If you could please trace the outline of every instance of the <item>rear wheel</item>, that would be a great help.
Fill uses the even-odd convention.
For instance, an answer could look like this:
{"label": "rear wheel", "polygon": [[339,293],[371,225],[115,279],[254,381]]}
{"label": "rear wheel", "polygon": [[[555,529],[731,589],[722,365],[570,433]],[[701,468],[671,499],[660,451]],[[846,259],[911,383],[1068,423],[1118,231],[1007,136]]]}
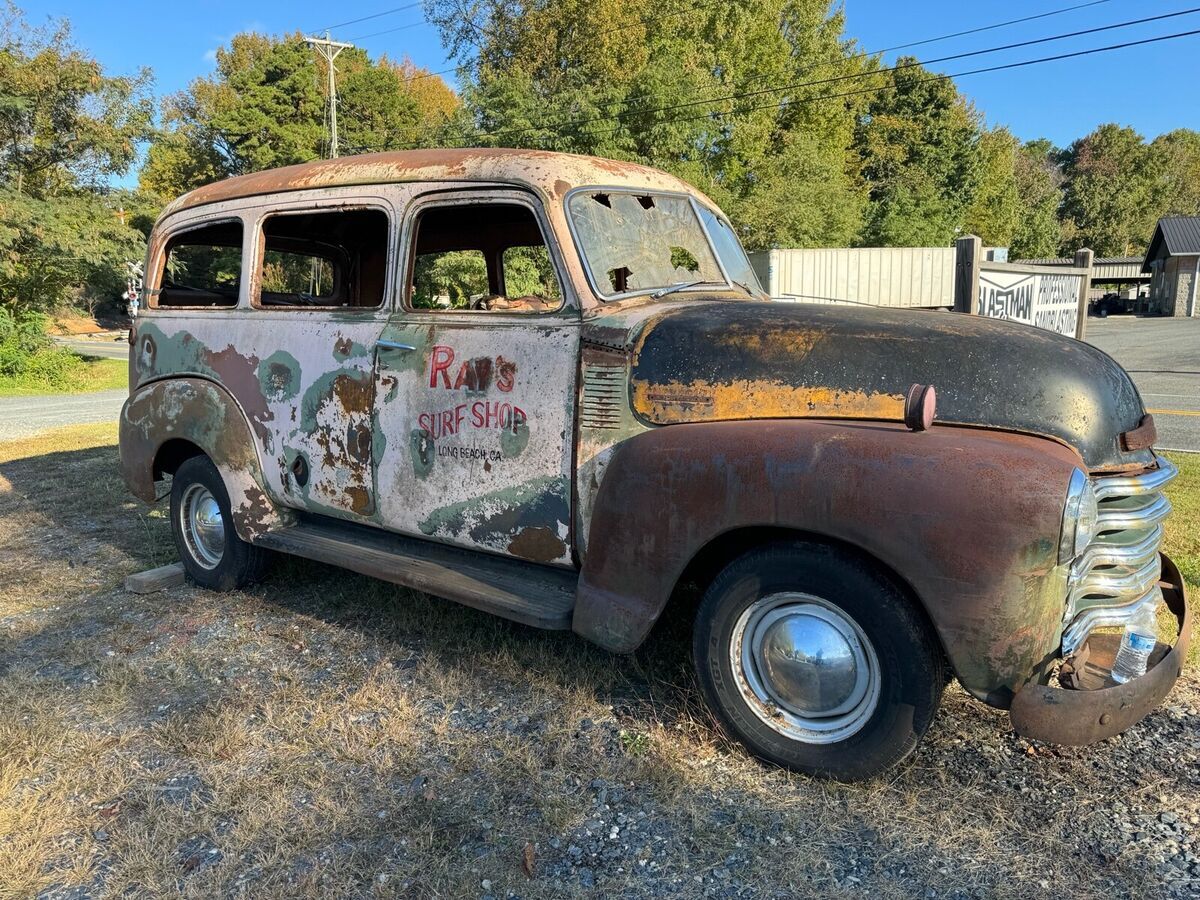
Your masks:
{"label": "rear wheel", "polygon": [[719,574],[704,596],[695,623],[694,652],[700,682],[706,698],[724,724],[754,754],[770,762],[818,776],[847,780],[867,779],[907,757],[927,729],[939,703],[944,683],[941,652],[920,614],[887,578],[859,558],[829,546],[794,542],[769,545],[740,557]]}
{"label": "rear wheel", "polygon": [[260,578],[265,570],[268,559],[266,552],[243,541],[238,537],[233,525],[228,494],[219,471],[207,456],[200,455],[189,458],[180,464],[173,477],[171,496],[171,516],[173,536],[182,562],[187,573],[197,584],[213,590],[228,591],[240,588]]}

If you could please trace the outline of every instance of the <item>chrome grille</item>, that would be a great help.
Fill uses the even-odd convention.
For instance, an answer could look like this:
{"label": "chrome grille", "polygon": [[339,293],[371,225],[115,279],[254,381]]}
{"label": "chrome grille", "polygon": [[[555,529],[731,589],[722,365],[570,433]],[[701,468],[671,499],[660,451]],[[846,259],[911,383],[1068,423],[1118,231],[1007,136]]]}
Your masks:
{"label": "chrome grille", "polygon": [[1161,572],[1160,549],[1163,537],[1162,523],[1171,511],[1171,504],[1161,490],[1177,475],[1177,468],[1168,460],[1159,457],[1157,468],[1137,475],[1092,476],[1092,484],[1098,503],[1097,536],[1071,564],[1062,648],[1064,656],[1074,653],[1095,627],[1121,625],[1140,604],[1156,599]]}

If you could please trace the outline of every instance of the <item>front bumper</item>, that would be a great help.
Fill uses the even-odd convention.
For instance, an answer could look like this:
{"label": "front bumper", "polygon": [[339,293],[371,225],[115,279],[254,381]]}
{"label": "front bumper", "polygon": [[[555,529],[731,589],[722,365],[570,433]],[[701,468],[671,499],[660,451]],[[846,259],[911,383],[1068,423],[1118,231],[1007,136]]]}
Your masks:
{"label": "front bumper", "polygon": [[1122,732],[1138,722],[1165,699],[1181,672],[1191,636],[1192,624],[1182,577],[1173,562],[1163,553],[1160,585],[1165,603],[1178,620],[1180,633],[1173,647],[1160,642],[1150,656],[1147,673],[1121,685],[1106,677],[1119,645],[1120,635],[1091,635],[1073,659],[1074,666],[1064,665],[1071,688],[1029,683],[1020,688],[1013,697],[1010,718],[1015,731],[1027,737],[1062,745],[1087,745]]}

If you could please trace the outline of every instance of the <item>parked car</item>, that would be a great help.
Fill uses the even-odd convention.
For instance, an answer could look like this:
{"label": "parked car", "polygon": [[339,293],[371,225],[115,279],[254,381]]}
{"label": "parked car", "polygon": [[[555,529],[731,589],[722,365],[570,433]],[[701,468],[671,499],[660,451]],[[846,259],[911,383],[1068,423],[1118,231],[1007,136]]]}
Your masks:
{"label": "parked car", "polygon": [[[1153,453],[1154,426],[1127,374],[1098,349],[1033,328],[966,315],[767,302],[728,219],[703,194],[668,174],[628,163],[524,150],[437,150],[343,158],[232,178],[185,194],[166,208],[149,239],[144,305],[131,336],[130,395],[121,415],[121,464],[131,492],[150,503],[169,477],[171,526],[187,574],[206,589],[235,590],[261,577],[273,551],[295,554],[426,591],[532,626],[568,630],[613,652],[634,652],[661,618],[694,617],[694,661],[704,696],[728,731],[763,760],[841,780],[869,777],[906,758],[928,727],[950,677],[978,699],[1009,711],[1018,732],[1048,741],[1083,745],[1129,728],[1162,700],[1178,676],[1190,629],[1180,574],[1160,550],[1172,464]],[[1179,640],[1156,646],[1148,673],[1116,687],[1107,677],[1117,639],[1097,631],[1163,599],[1180,621]]]}

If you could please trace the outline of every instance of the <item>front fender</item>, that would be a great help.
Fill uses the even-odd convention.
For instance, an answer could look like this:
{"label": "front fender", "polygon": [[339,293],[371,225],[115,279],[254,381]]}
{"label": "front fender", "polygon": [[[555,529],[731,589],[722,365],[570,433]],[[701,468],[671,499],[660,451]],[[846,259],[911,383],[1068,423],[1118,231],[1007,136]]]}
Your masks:
{"label": "front fender", "polygon": [[159,451],[168,440],[181,439],[195,445],[211,459],[221,474],[230,497],[232,517],[238,536],[249,542],[265,531],[290,523],[293,512],[276,507],[267,493],[253,433],[244,414],[232,396],[219,385],[201,378],[188,377],[161,380],[136,388],[122,408],[119,430],[121,470],[126,484],[134,495],[147,502],[156,500],[154,465]]}
{"label": "front fender", "polygon": [[636,649],[658,618],[686,567],[713,541],[738,528],[781,528],[843,542],[868,553],[903,580],[923,605],[960,681],[974,695],[1005,706],[1013,691],[1058,656],[1065,599],[1065,570],[1056,561],[1069,476],[1082,462],[1070,448],[1040,437],[942,425],[918,434],[892,423],[784,419],[676,425],[655,429],[629,439],[616,450],[598,492],[572,627],[582,636],[616,652]]}

